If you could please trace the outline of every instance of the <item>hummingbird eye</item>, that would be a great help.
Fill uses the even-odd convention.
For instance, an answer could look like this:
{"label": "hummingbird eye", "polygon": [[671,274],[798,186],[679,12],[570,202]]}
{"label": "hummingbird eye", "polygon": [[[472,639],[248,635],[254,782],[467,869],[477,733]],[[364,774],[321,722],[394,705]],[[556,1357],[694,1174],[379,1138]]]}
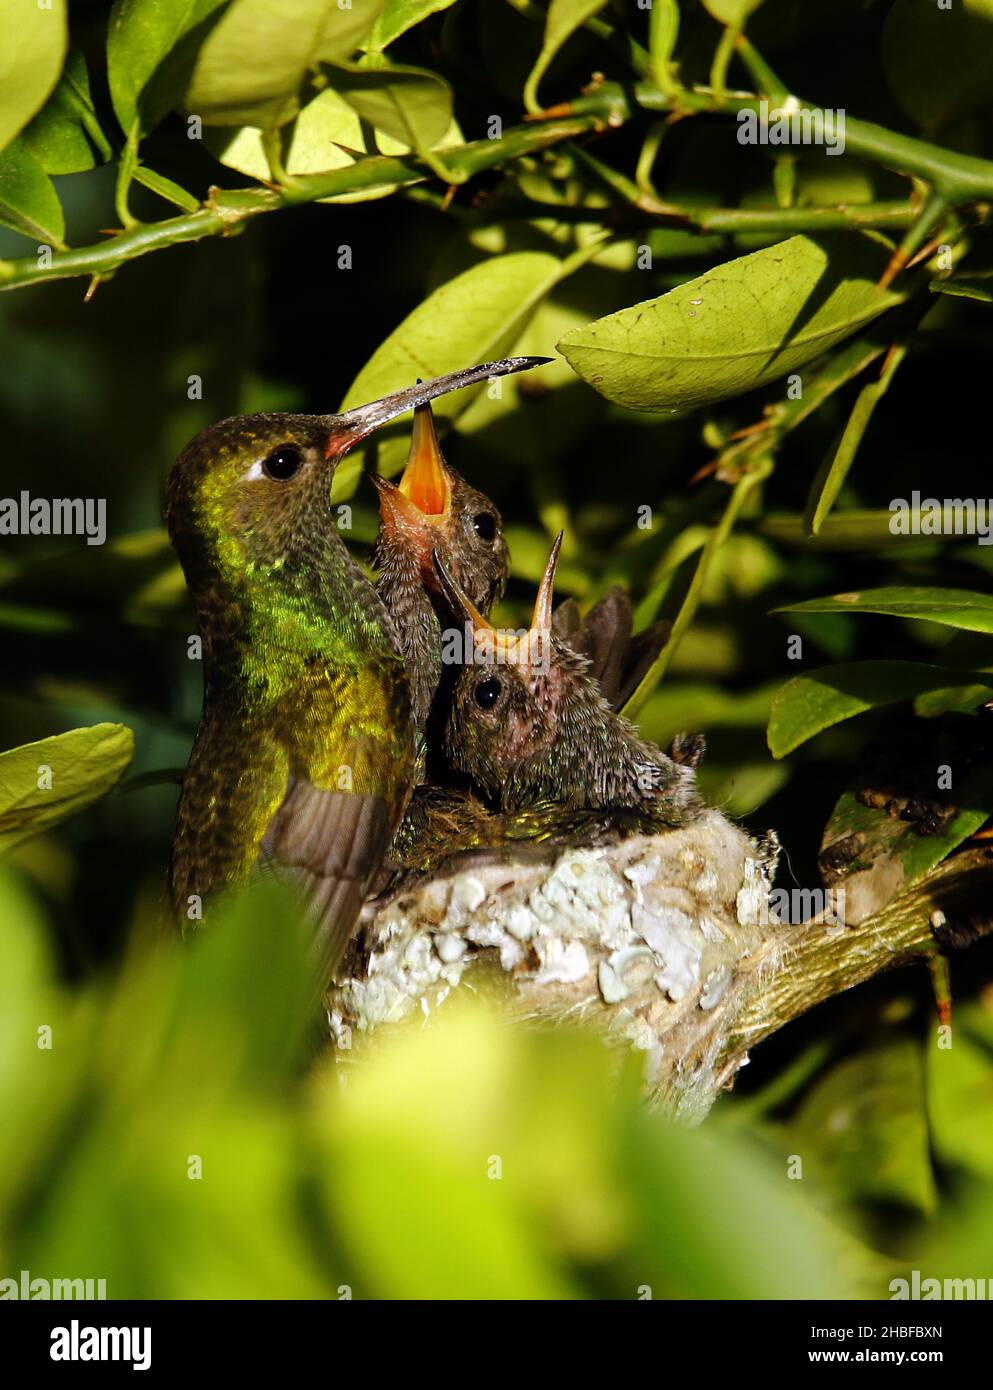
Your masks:
{"label": "hummingbird eye", "polygon": [[496,533],[496,518],[492,513],[483,511],[473,517],[473,525],[477,534],[483,541],[488,543],[494,540]]}
{"label": "hummingbird eye", "polygon": [[499,697],[502,689],[501,681],[493,676],[482,681],[475,687],[474,696],[477,704],[484,709],[489,709],[495,704]]}
{"label": "hummingbird eye", "polygon": [[263,463],[263,470],[268,477],[280,482],[289,480],[298,472],[303,462],[302,454],[296,446],[289,444],[284,444],[270,454]]}

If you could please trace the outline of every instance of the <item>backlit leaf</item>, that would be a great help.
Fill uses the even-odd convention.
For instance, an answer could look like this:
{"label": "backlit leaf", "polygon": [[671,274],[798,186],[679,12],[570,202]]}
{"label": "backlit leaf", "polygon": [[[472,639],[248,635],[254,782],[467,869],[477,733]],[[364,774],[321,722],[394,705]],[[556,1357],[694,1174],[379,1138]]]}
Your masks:
{"label": "backlit leaf", "polygon": [[398,38],[432,14],[448,9],[455,0],[387,0],[385,5],[366,40],[365,47],[371,51],[382,51]]}
{"label": "backlit leaf", "polygon": [[[439,287],[403,321],[368,360],[345,395],[342,410],[367,402],[423,379],[505,355],[513,348],[533,313],[561,276],[562,264],[557,257],[539,252],[524,252],[490,258]],[[387,473],[400,468],[409,443],[409,420],[401,420],[396,427],[377,431],[381,472]],[[443,396],[436,404],[435,419],[449,422],[458,416],[485,387],[481,386]],[[354,490],[361,468],[361,459],[351,455],[344,460],[335,481],[335,496],[346,497]]]}
{"label": "backlit leaf", "polygon": [[201,115],[207,125],[252,125],[269,130],[291,119],[299,111],[301,90],[308,75],[322,63],[334,63],[347,58],[358,48],[383,6],[384,0],[353,0],[349,8],[341,9],[336,0],[287,0],[275,7],[270,0],[232,0],[200,49],[184,99],[186,110]]}
{"label": "backlit leaf", "polygon": [[430,151],[449,133],[453,118],[453,95],[448,83],[435,73],[412,67],[356,67],[348,69],[339,67],[332,71],[332,81],[339,96],[352,107],[359,117],[399,143],[405,150]]}
{"label": "backlit leaf", "polygon": [[926,620],[966,631],[993,633],[993,596],[965,590],[895,586],[840,594],[809,600],[775,609],[779,612],[842,613],[865,613]]}
{"label": "backlit leaf", "polygon": [[636,410],[667,412],[682,411],[739,394],[790,373],[849,336],[898,301],[898,296],[877,286],[886,257],[879,246],[864,238],[814,240],[801,235],[719,266],[655,299],[636,304],[566,335],[557,345],[575,371],[609,400]]}
{"label": "backlit leaf", "polygon": [[9,850],[22,839],[53,826],[105,795],[117,782],[133,756],[134,738],[131,730],[123,725],[106,723],[77,729],[0,753],[0,849]]}
{"label": "backlit leaf", "polygon": [[524,102],[529,112],[541,109],[537,94],[539,83],[559,50],[571,36],[589,18],[602,8],[607,0],[551,0],[547,11],[542,49],[524,87]]}
{"label": "backlit leaf", "polygon": [[33,0],[0,0],[0,32],[4,36],[0,48],[0,149],[5,148],[41,107],[57,82],[67,46],[66,0],[52,0],[44,7]]}

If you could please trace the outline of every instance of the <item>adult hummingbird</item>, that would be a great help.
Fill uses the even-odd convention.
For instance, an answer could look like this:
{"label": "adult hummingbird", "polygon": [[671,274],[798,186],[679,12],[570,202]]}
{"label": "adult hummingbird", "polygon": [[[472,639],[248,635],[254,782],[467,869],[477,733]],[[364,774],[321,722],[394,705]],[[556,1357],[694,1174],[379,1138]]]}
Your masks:
{"label": "adult hummingbird", "polygon": [[498,810],[514,812],[551,801],[572,808],[647,808],[673,826],[692,818],[700,806],[692,765],[677,762],[640,736],[632,725],[613,710],[590,672],[590,661],[573,650],[551,630],[554,575],[562,538],[561,533],[553,545],[536,600],[530,628],[522,634],[499,632],[483,617],[436,558],[436,572],[449,600],[465,620],[468,650],[455,686],[445,738],[446,756]]}
{"label": "adult hummingbird", "polygon": [[509,552],[503,536],[501,515],[490,499],[472,487],[443,459],[429,401],[416,409],[407,464],[398,485],[373,474],[380,496],[381,523],[372,560],[378,571],[377,590],[393,620],[410,679],[413,720],[418,739],[422,739],[442,677],[442,631],[448,611],[431,559],[436,552],[459,587],[485,617],[505,589],[509,568]]}
{"label": "adult hummingbird", "polygon": [[204,898],[225,885],[242,886],[262,861],[302,887],[315,928],[315,964],[323,985],[341,958],[359,910],[410,792],[414,758],[408,677],[392,621],[371,583],[345,549],[330,505],[330,484],[339,459],[380,425],[448,391],[536,366],[536,359],[511,358],[448,374],[338,415],[260,414],[232,418],[203,430],[182,452],[169,477],[166,512],[169,533],[181,562],[197,615],[205,677],[203,708],[178,807],[170,871],[171,899],[179,916],[196,921]]}

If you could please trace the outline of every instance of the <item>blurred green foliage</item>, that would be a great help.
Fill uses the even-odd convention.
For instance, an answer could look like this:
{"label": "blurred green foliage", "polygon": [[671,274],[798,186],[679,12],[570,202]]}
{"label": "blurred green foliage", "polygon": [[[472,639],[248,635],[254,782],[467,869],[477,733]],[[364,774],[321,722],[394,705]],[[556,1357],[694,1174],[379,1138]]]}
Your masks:
{"label": "blurred green foliage", "polygon": [[[0,1145],[0,1268],[49,1277],[103,1277],[110,1297],[660,1298],[886,1296],[890,1278],[916,1258],[921,1236],[898,1257],[872,1252],[843,1199],[879,1197],[930,1213],[936,1202],[920,1100],[926,1087],[920,1050],[910,1037],[885,1041],[835,1067],[813,1089],[789,1125],[768,1123],[750,1135],[730,1123],[687,1134],[646,1113],[639,1098],[637,1070],[576,1029],[510,1031],[477,1004],[450,1005],[431,1028],[411,1027],[384,1048],[357,1046],[339,1065],[315,1064],[304,1024],[309,989],[305,935],[275,891],[245,899],[218,927],[186,948],[139,934],[120,970],[70,991],[54,977],[45,925],[24,889],[5,872],[2,884],[4,971],[0,980],[0,1100],[5,1118]],[[993,1150],[977,1126],[960,1131],[963,1113],[993,1081],[988,1022],[986,1048],[971,1030],[947,1072],[926,1084],[964,1174],[991,1173]],[[944,1256],[959,1271],[969,1247],[963,1234]],[[786,1176],[792,1153],[803,1155],[802,1181]]]}
{"label": "blurred green foliage", "polygon": [[[495,0],[354,0],[347,30],[324,0],[295,2],[308,27],[257,1],[79,0],[67,9],[0,0],[0,25],[20,34],[0,104],[0,286],[39,264],[39,248],[113,247],[214,206],[280,206],[216,235],[0,295],[5,493],[108,499],[107,546],[6,534],[0,543],[0,715],[0,834],[14,846],[0,909],[0,1272],[103,1276],[117,1296],[531,1296],[880,1296],[903,1269],[985,1277],[993,1238],[993,1003],[988,945],[955,964],[955,1047],[939,1049],[925,972],[877,980],[769,1040],[700,1134],[676,1133],[640,1108],[636,1074],[577,1031],[515,1033],[469,1010],[345,1061],[341,1085],[305,1031],[300,943],[281,903],[258,899],[185,951],[156,936],[176,787],[198,715],[201,668],[186,658],[192,615],[160,521],[160,486],[179,448],[202,426],[240,410],[334,410],[431,374],[515,350],[556,357],[543,372],[441,403],[447,457],[502,508],[515,565],[501,620],[520,624],[553,534],[565,530],[559,589],[590,602],[616,581],[630,589],[641,625],[665,615],[679,634],[642,696],[639,724],[661,743],[687,727],[708,733],[703,792],[757,832],[774,825],[785,844],[782,884],[813,884],[823,828],[849,812],[866,741],[952,717],[973,727],[989,688],[990,549],[963,535],[893,535],[888,508],[894,498],[988,495],[991,237],[981,205],[953,197],[925,227],[922,194],[885,157],[739,144],[734,117],[691,105],[704,89],[790,90],[904,136],[933,140],[940,160],[993,158],[989,76],[993,7],[980,0],[929,13],[911,0],[825,0],[629,5]],[[536,139],[524,108],[603,100],[638,78],[672,98],[476,167],[486,140]],[[401,422],[341,468],[335,495],[353,506],[352,543],[366,557],[377,519],[363,464],[394,472],[407,449]],[[701,366],[682,330],[715,294],[725,312]],[[980,826],[991,806],[988,778],[940,844],[942,854]],[[861,208],[873,230],[797,228],[791,217]],[[905,236],[925,261],[880,290],[877,275]],[[32,776],[52,764],[63,800],[54,808]],[[366,181],[312,193],[303,180],[327,174]]]}

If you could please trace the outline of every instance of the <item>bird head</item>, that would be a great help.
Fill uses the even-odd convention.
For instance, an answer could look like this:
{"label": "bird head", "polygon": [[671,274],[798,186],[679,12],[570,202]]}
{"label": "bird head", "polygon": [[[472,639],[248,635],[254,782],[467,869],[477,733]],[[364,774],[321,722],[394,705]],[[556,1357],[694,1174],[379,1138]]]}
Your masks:
{"label": "bird head", "polygon": [[562,540],[561,533],[552,547],[538,591],[529,628],[519,632],[497,629],[481,614],[436,555],[435,567],[441,590],[464,626],[465,641],[450,648],[460,652],[463,664],[455,683],[446,740],[451,761],[488,793],[497,797],[502,783],[522,761],[548,748],[558,735],[565,715],[576,698],[587,664],[551,634],[554,576]]}
{"label": "bird head", "polygon": [[345,454],[380,426],[438,396],[494,377],[529,369],[547,359],[509,358],[448,374],[393,393],[367,405],[334,415],[270,413],[234,417],[206,428],[189,443],[172,469],[167,492],[166,515],[169,532],[191,582],[302,567],[319,556],[320,544],[336,531],[328,493],[336,466]]}
{"label": "bird head", "polygon": [[446,461],[441,453],[430,402],[416,408],[408,462],[398,484],[372,475],[380,495],[381,526],[377,549],[381,569],[416,570],[423,585],[434,593],[439,587],[432,560],[436,553],[454,581],[473,603],[487,613],[504,591],[509,569],[509,555],[498,510],[484,494],[471,487]]}

